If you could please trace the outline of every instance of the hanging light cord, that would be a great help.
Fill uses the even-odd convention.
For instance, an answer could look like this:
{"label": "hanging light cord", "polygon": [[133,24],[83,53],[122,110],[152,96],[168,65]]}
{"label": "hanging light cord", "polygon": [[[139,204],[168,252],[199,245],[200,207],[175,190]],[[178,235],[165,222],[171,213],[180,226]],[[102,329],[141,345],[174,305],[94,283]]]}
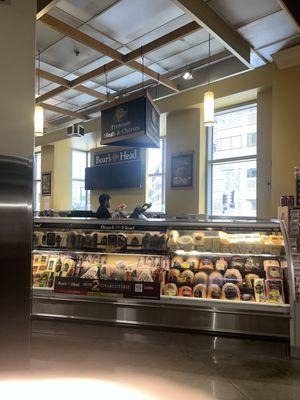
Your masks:
{"label": "hanging light cord", "polygon": [[108,103],[109,98],[108,85],[108,81],[106,67],[104,63],[104,69],[105,81],[105,85],[106,97]]}
{"label": "hanging light cord", "polygon": [[[38,54],[38,67],[40,71],[41,62],[40,56],[41,54],[41,52],[39,49]],[[38,87],[38,98],[40,95],[40,76],[38,73],[38,83],[37,81]]]}
{"label": "hanging light cord", "polygon": [[210,90],[210,82],[211,84],[210,77],[210,72],[211,56],[211,36],[209,32],[209,38],[208,42],[209,46],[208,59],[208,67],[209,65],[208,74],[208,84]]}
{"label": "hanging light cord", "polygon": [[143,50],[143,46],[141,46],[141,53],[142,69],[142,88],[144,88],[144,59]]}

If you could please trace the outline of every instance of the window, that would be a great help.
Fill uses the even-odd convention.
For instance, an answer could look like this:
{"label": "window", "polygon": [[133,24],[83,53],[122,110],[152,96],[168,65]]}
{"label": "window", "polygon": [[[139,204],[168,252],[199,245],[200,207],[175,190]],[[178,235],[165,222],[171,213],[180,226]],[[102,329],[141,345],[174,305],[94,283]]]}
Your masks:
{"label": "window", "polygon": [[147,190],[147,202],[151,202],[152,204],[150,211],[161,212],[165,212],[165,173],[166,175],[165,166],[165,140],[161,138],[160,144],[160,148],[154,148],[148,149],[147,154],[147,180],[146,184]]}
{"label": "window", "polygon": [[34,211],[40,211],[41,205],[41,152],[36,152],[34,155],[34,185],[33,192],[34,190],[33,203]]}
{"label": "window", "polygon": [[251,105],[216,113],[214,127],[208,130],[208,209],[208,213],[217,216],[225,215],[232,216],[256,216],[256,179],[257,174],[256,157],[257,147],[256,120],[257,110],[256,105]]}
{"label": "window", "polygon": [[85,190],[85,168],[89,166],[89,153],[85,151],[73,150],[72,153],[72,192],[71,209],[76,210],[86,210],[90,208],[89,199],[89,192]]}
{"label": "window", "polygon": [[247,136],[247,146],[249,147],[256,146],[256,133],[248,133]]}

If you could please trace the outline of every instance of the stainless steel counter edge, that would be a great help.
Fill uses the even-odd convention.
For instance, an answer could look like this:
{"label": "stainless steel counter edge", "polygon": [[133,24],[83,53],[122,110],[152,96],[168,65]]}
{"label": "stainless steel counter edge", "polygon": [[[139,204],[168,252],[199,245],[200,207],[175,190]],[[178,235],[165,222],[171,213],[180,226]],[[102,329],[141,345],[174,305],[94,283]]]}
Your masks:
{"label": "stainless steel counter edge", "polygon": [[69,294],[53,293],[51,289],[33,289],[33,298],[46,299],[56,301],[55,300],[78,303],[104,303],[110,303],[118,305],[135,306],[139,305],[153,307],[171,306],[193,308],[201,310],[208,309],[206,310],[217,312],[220,310],[223,312],[236,313],[244,312],[273,314],[278,314],[285,315],[288,319],[290,316],[290,304],[275,304],[255,303],[224,300],[192,299],[185,298],[181,299],[167,296],[162,296],[160,300],[129,299],[93,296],[77,296]]}

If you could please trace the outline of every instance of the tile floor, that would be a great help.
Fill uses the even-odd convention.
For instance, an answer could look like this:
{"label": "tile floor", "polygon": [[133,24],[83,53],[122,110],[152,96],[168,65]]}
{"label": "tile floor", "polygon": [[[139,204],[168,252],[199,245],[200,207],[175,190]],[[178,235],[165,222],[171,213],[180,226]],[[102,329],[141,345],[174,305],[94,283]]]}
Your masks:
{"label": "tile floor", "polygon": [[[31,359],[31,375],[40,378],[50,377],[55,380],[50,386],[54,392],[59,378],[68,378],[68,399],[77,400],[80,390],[70,379],[87,378],[93,381],[83,381],[85,398],[93,397],[93,399],[152,400],[170,399],[207,400],[213,399],[224,400],[248,400],[252,399],[275,400],[300,400],[300,361],[287,359],[285,345],[281,343],[215,337],[206,335],[182,333],[62,322],[33,321],[33,329]],[[59,387],[56,391],[55,400],[61,400]]]}

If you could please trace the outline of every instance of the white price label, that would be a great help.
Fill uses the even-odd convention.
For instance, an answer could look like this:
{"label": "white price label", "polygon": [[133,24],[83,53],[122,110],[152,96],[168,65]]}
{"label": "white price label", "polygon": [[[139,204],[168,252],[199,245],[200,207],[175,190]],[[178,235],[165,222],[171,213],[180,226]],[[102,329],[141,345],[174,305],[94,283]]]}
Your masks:
{"label": "white price label", "polygon": [[142,293],[143,291],[143,284],[135,284],[135,292],[138,293]]}

